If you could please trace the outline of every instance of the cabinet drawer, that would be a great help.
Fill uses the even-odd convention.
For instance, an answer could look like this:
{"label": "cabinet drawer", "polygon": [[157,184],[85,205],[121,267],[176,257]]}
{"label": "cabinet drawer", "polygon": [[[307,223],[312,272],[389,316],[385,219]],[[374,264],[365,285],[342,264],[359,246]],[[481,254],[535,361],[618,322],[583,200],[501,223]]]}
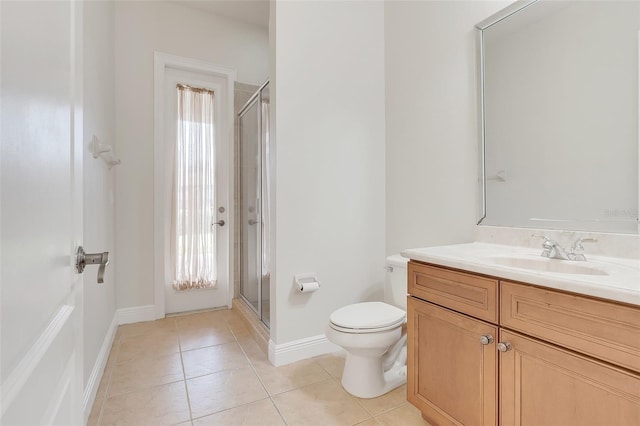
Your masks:
{"label": "cabinet drawer", "polygon": [[500,318],[502,326],[569,348],[636,371],[640,371],[640,308],[558,292],[553,290],[501,281],[501,309]]}
{"label": "cabinet drawer", "polygon": [[410,261],[408,267],[408,293],[417,297],[477,318],[494,323],[498,323],[498,281],[494,279]]}

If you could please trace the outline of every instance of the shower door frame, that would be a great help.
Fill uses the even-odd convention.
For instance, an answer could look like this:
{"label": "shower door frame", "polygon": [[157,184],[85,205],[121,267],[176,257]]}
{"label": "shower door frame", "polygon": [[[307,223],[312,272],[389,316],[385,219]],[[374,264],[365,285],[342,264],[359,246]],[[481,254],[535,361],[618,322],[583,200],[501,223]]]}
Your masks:
{"label": "shower door frame", "polygon": [[[269,84],[269,79],[258,88],[256,92],[243,106],[238,113],[238,155],[242,163],[242,133],[241,119],[256,103],[258,106],[258,155],[259,161],[256,176],[259,176],[260,184],[256,190],[259,195],[259,203],[258,203],[260,222],[260,227],[256,228],[257,240],[256,245],[258,249],[255,261],[255,265],[257,273],[258,293],[257,303],[258,307],[254,308],[253,303],[246,298],[242,291],[243,284],[242,282],[243,276],[242,263],[245,256],[242,245],[244,240],[243,235],[244,224],[241,217],[242,213],[242,192],[240,192],[239,200],[238,213],[240,247],[238,255],[240,282],[238,290],[238,295],[256,314],[261,323],[270,329],[270,317],[268,323],[265,323],[263,316],[263,287],[262,260],[263,262],[262,249],[263,245],[262,238],[262,218],[264,205],[264,201],[262,195],[262,181],[264,162],[269,160],[263,158],[263,131],[264,127],[262,111],[262,92]],[[239,191],[243,188],[244,179],[240,166],[237,175],[237,179]]]}

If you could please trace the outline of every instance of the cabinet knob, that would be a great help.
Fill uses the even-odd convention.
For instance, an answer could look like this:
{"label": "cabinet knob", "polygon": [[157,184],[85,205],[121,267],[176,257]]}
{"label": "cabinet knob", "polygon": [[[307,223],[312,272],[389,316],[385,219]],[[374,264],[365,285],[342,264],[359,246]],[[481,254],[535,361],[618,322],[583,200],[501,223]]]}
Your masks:
{"label": "cabinet knob", "polygon": [[494,342],[494,340],[493,336],[489,334],[485,334],[480,337],[480,341],[482,345],[486,345],[490,344]]}
{"label": "cabinet knob", "polygon": [[497,345],[497,347],[498,351],[502,352],[506,352],[512,349],[512,347],[510,343],[508,342],[499,342]]}

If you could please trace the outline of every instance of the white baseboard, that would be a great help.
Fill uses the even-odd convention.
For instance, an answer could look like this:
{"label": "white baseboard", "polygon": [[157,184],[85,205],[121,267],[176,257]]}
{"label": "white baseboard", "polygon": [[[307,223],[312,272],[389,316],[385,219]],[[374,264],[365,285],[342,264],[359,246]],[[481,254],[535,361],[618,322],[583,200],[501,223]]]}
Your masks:
{"label": "white baseboard", "polygon": [[118,324],[119,325],[148,321],[152,321],[157,319],[156,314],[156,309],[155,305],[145,305],[140,307],[122,308],[117,310]]}
{"label": "white baseboard", "polygon": [[95,400],[102,376],[104,372],[108,358],[115,336],[118,324],[118,313],[117,310],[109,327],[93,368],[90,377],[84,390],[83,400],[84,420],[85,424],[87,422],[94,404]]}
{"label": "white baseboard", "polygon": [[341,348],[327,340],[326,335],[323,334],[278,345],[271,340],[269,342],[269,351],[268,355],[270,362],[276,366],[279,366],[321,355],[336,352],[341,350]]}

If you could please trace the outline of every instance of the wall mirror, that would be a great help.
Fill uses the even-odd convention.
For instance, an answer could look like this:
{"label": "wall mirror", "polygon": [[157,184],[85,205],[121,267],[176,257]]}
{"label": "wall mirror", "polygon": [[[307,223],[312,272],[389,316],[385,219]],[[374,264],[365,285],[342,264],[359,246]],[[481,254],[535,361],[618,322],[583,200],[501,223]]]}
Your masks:
{"label": "wall mirror", "polygon": [[478,223],[486,225],[624,233],[639,233],[639,137],[638,130],[640,1],[536,1],[526,0],[517,2],[477,25],[481,100],[481,189]]}

